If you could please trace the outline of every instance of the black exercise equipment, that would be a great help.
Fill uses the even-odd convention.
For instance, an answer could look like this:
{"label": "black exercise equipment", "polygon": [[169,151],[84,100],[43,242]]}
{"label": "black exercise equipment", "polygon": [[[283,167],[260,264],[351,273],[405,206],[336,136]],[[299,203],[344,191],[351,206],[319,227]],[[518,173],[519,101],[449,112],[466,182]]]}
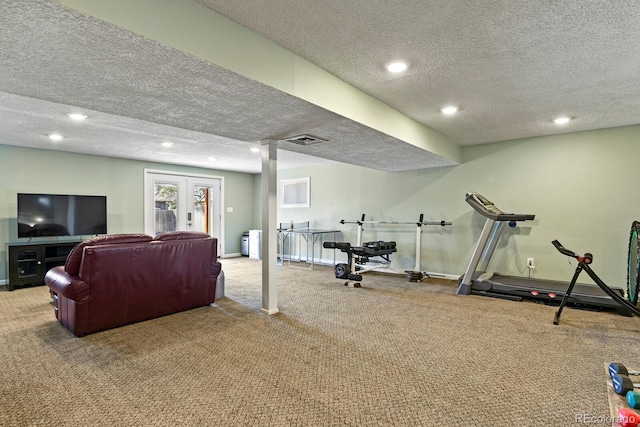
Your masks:
{"label": "black exercise equipment", "polygon": [[416,225],[416,241],[415,264],[414,270],[406,270],[406,272],[410,281],[420,281],[416,279],[420,273],[421,275],[420,280],[429,276],[421,270],[420,265],[422,230],[422,226],[440,226],[442,227],[452,225],[452,222],[441,220],[443,221],[424,221],[424,214],[420,214],[417,222],[413,221],[402,222],[398,221],[375,221],[365,220],[365,214],[362,214],[361,220],[341,220],[339,224],[357,224],[358,228],[357,233],[356,246],[360,246],[362,241],[362,233],[364,229],[364,224],[402,225]]}
{"label": "black exercise equipment", "polygon": [[421,282],[423,278],[428,278],[429,276],[418,271],[406,270],[405,272],[410,282]]}
{"label": "black exercise equipment", "polygon": [[[457,293],[463,295],[472,294],[502,298],[517,301],[527,298],[547,303],[556,301],[563,296],[568,284],[564,282],[524,277],[508,276],[486,270],[506,224],[532,220],[536,217],[532,214],[525,214],[505,213],[480,194],[471,192],[466,194],[465,201],[486,219],[484,226],[468,267],[460,282]],[[565,302],[578,307],[595,308],[615,308],[623,315],[631,316],[628,311],[596,286],[585,284],[577,284],[572,288],[573,294]],[[623,289],[619,288],[609,289],[621,298],[624,294]]]}
{"label": "black exercise equipment", "polygon": [[628,298],[631,303],[637,306],[638,304],[638,295],[640,291],[640,263],[639,265],[640,257],[640,242],[638,236],[640,232],[640,222],[634,221],[631,227],[629,242],[628,255],[627,289]]}
{"label": "black exercise equipment", "polygon": [[640,309],[626,300],[618,293],[604,283],[589,266],[593,261],[593,256],[587,252],[583,257],[570,250],[564,248],[558,240],[554,240],[552,243],[559,252],[578,261],[578,264],[572,279],[559,307],[554,319],[553,324],[558,326],[560,316],[565,305],[573,297],[571,294],[576,284],[578,277],[582,271],[585,271],[601,290],[609,296],[611,300],[619,305],[622,310],[618,310],[629,315],[635,314],[640,317]]}
{"label": "black exercise equipment", "polygon": [[339,279],[347,279],[344,286],[348,286],[351,281],[355,282],[353,287],[362,287],[358,282],[362,281],[362,273],[369,271],[377,267],[364,268],[363,265],[369,262],[371,258],[379,257],[383,259],[386,263],[390,263],[390,254],[396,252],[396,242],[393,241],[389,242],[378,241],[365,243],[361,246],[352,246],[347,242],[324,242],[322,247],[330,249],[338,249],[347,254],[348,259],[348,263],[338,263],[334,268],[335,277]]}

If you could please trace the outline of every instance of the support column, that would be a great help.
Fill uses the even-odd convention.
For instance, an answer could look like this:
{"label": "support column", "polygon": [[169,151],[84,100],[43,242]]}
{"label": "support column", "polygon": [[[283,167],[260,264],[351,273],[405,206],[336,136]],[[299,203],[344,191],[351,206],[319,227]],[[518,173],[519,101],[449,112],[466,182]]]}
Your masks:
{"label": "support column", "polygon": [[261,140],[262,160],[262,179],[261,184],[262,208],[262,312],[271,315],[279,312],[277,305],[277,227],[277,140]]}

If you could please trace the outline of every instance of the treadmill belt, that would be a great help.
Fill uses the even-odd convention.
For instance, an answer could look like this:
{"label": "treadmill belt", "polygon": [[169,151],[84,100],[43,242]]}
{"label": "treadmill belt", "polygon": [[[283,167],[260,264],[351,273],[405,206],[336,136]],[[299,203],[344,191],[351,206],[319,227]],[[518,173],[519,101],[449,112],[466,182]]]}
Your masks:
{"label": "treadmill belt", "polygon": [[[553,292],[560,296],[564,296],[569,284],[566,282],[535,279],[535,280],[522,277],[512,276],[506,276],[495,273],[491,280],[495,286],[516,287],[528,291],[535,290],[541,292]],[[576,283],[572,292],[571,296],[583,295],[593,297],[599,297],[611,299],[606,293],[596,285]],[[618,292],[621,296],[625,296],[621,288],[612,288],[613,292]]]}
{"label": "treadmill belt", "polygon": [[[473,294],[511,299],[530,299],[556,305],[560,303],[568,288],[569,283],[549,280],[531,279],[524,277],[501,275],[495,272],[490,279],[480,280],[474,279]],[[630,316],[630,312],[610,297],[596,285],[582,284],[575,284],[567,303],[572,307],[616,309],[621,315]],[[612,288],[613,291],[624,297],[624,291],[620,288]]]}

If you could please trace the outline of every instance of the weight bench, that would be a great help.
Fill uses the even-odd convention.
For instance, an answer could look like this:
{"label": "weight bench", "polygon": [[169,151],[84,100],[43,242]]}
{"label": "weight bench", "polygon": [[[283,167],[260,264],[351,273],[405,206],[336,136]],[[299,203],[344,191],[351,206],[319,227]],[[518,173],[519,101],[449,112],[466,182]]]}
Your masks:
{"label": "weight bench", "polygon": [[361,287],[359,282],[362,281],[362,273],[381,267],[379,266],[373,266],[366,268],[363,266],[370,262],[370,258],[380,257],[383,261],[384,267],[390,266],[390,254],[396,252],[396,241],[385,242],[379,241],[376,242],[366,242],[361,246],[353,247],[347,242],[324,242],[322,247],[330,249],[338,249],[347,254],[348,259],[348,263],[339,263],[335,265],[334,270],[336,278],[341,279],[347,279],[345,286],[349,285],[350,281],[357,282],[352,286],[357,287]]}

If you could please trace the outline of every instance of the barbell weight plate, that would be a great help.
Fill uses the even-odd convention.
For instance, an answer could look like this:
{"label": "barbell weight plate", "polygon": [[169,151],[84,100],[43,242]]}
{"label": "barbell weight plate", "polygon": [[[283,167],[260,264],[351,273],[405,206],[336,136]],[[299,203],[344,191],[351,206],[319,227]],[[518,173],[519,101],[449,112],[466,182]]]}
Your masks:
{"label": "barbell weight plate", "polygon": [[343,279],[347,278],[349,272],[347,268],[347,265],[343,263],[340,263],[335,266],[334,270],[336,278]]}

